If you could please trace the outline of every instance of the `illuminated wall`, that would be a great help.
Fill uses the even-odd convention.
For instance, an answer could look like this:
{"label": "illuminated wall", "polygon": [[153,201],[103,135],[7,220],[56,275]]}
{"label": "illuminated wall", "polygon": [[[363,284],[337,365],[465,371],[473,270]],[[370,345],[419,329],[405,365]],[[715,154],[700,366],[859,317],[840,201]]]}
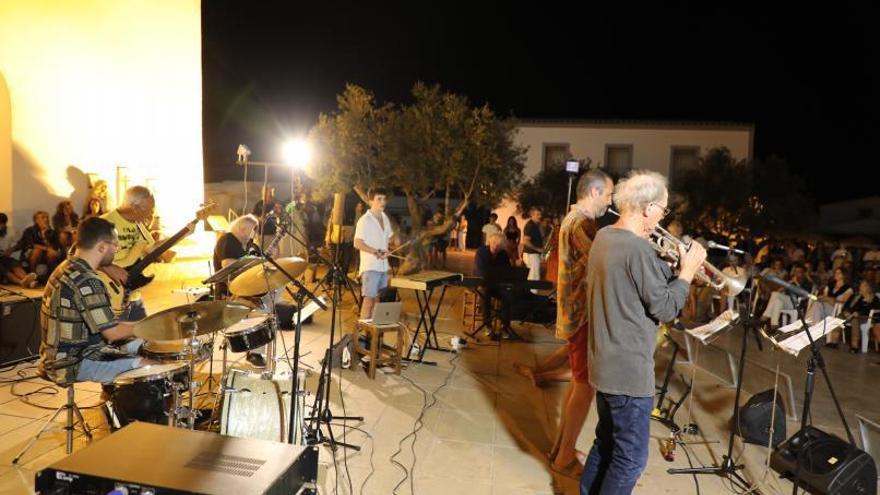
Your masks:
{"label": "illuminated wall", "polygon": [[155,187],[159,213],[165,226],[176,231],[190,216],[203,197],[201,118],[201,28],[199,0],[34,0],[28,1],[0,0],[0,210],[12,213],[17,232],[29,225],[32,212],[37,209],[53,210],[59,200],[70,197],[79,212],[88,191],[87,173],[95,173],[109,182],[111,194],[115,192],[116,166],[126,167],[130,185],[143,184]]}

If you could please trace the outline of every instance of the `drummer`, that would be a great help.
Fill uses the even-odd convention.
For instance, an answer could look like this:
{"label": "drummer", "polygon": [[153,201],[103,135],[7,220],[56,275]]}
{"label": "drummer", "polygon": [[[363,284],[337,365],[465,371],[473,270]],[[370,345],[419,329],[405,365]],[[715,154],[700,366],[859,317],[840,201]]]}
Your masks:
{"label": "drummer", "polygon": [[[230,265],[240,258],[246,256],[249,250],[255,248],[253,240],[254,233],[259,221],[256,216],[248,214],[236,218],[230,225],[229,231],[221,236],[217,241],[213,256],[213,265],[215,270],[219,270]],[[266,364],[263,348],[247,352],[246,360],[255,367],[263,368]],[[217,283],[216,295],[219,300],[229,296],[227,283]]]}
{"label": "drummer", "polygon": [[143,340],[133,338],[134,322],[119,321],[112,311],[105,286],[94,270],[111,265],[118,248],[118,236],[112,223],[96,216],[82,221],[78,227],[75,253],[63,261],[51,274],[43,294],[40,320],[42,335],[38,367],[42,375],[60,385],[67,385],[75,382],[90,381],[106,384],[112,382],[116,375],[145,364],[136,354]]}

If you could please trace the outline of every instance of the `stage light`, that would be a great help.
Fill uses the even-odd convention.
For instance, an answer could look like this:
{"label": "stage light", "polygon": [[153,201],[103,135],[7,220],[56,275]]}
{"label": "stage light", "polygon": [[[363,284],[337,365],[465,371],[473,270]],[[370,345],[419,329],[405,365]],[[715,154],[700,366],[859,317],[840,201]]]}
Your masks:
{"label": "stage light", "polygon": [[297,169],[301,169],[305,167],[311,158],[312,151],[308,142],[304,139],[300,138],[295,140],[286,142],[283,146],[283,155],[286,163]]}

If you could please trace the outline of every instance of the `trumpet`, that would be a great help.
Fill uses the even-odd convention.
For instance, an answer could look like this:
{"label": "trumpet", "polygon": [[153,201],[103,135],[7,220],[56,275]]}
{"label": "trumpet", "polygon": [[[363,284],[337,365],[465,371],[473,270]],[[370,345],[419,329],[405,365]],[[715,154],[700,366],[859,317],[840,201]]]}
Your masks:
{"label": "trumpet", "polygon": [[[709,262],[704,260],[701,270],[696,271],[696,277],[722,294],[731,297],[738,295],[745,287],[747,277],[730,277]],[[673,235],[658,224],[651,235],[653,240],[651,245],[661,257],[668,260],[674,264],[678,264],[680,260],[679,245],[686,250],[691,246]],[[619,217],[621,215],[610,207],[609,212]]]}

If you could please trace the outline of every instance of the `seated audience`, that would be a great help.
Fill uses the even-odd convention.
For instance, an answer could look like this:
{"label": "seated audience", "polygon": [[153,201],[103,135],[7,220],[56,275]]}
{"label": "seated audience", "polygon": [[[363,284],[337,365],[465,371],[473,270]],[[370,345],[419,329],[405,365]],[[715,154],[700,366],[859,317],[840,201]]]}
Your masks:
{"label": "seated audience", "polygon": [[70,201],[63,201],[58,204],[55,213],[52,218],[52,226],[59,236],[59,240],[62,246],[65,250],[69,249],[75,242],[75,237],[76,231],[79,221],[78,215],[74,212],[73,207]]}
{"label": "seated audience", "polygon": [[14,244],[13,239],[13,235],[8,226],[8,216],[4,213],[0,213],[0,283],[14,283],[26,288],[33,288],[38,285],[36,273],[28,273],[23,269],[18,261],[11,256]]}
{"label": "seated audience", "polygon": [[[64,252],[56,232],[50,227],[49,214],[44,211],[37,211],[33,216],[34,224],[26,229],[12,251],[21,251],[21,261],[26,263],[29,270],[37,273],[42,276],[48,276],[57,265],[64,257]],[[42,268],[38,268],[42,265],[46,270],[41,274]]]}
{"label": "seated audience", "polygon": [[[849,299],[842,309],[841,316],[849,321],[850,325],[850,352],[855,353],[859,352],[859,345],[861,336],[860,327],[862,323],[865,323],[871,310],[876,310],[880,314],[880,300],[875,293],[874,287],[868,280],[863,280],[859,285],[859,294]],[[840,328],[834,330],[829,334],[827,343],[828,347],[837,348],[841,339],[842,331]],[[871,329],[875,339],[880,335],[880,325],[872,325]]]}

